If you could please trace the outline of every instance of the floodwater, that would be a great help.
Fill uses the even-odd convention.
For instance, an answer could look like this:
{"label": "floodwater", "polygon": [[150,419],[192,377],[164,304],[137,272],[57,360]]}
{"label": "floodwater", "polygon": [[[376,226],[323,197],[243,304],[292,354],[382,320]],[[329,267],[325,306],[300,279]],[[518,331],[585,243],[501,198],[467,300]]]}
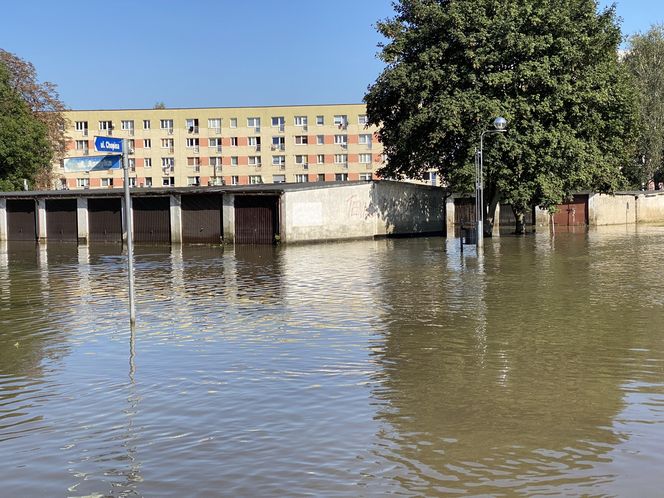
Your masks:
{"label": "floodwater", "polygon": [[484,259],[478,260],[472,247],[459,254],[458,240],[439,238],[373,241],[276,248],[138,247],[136,251],[137,326],[133,335],[128,325],[125,264],[121,247],[0,244],[0,496],[202,496],[428,496],[573,495],[662,496],[664,458],[664,227],[624,227],[587,232],[507,236],[487,240]]}

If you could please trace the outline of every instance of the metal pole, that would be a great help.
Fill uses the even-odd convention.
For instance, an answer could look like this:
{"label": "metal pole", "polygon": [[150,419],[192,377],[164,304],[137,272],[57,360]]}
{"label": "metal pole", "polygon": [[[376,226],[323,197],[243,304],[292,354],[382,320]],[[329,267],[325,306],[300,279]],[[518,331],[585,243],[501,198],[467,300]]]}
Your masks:
{"label": "metal pole", "polygon": [[127,152],[127,139],[122,139],[122,159],[124,174],[125,217],[125,224],[127,232],[127,262],[129,285],[129,298],[130,320],[131,326],[135,325],[136,319],[135,305],[134,286],[133,257],[133,231],[131,210],[131,202],[129,186],[129,178]]}
{"label": "metal pole", "polygon": [[477,251],[478,255],[483,252],[484,242],[484,235],[483,231],[484,227],[484,213],[483,190],[483,141],[484,133],[482,133],[480,137],[480,143],[478,173],[478,191],[476,196],[478,208],[477,211],[476,242]]}

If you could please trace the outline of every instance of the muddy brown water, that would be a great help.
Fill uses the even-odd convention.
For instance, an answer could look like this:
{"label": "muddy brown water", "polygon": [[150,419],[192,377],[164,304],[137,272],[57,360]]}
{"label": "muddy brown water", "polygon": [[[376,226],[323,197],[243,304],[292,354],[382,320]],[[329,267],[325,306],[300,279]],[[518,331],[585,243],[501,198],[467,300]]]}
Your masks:
{"label": "muddy brown water", "polygon": [[442,496],[583,495],[662,496],[664,454],[664,227],[622,227],[610,229],[487,239],[483,261],[469,247],[461,256],[457,240],[440,238],[372,241],[291,247],[136,247],[137,326],[133,335],[128,326],[124,257],[120,246],[31,245],[12,243],[0,246],[0,496]]}

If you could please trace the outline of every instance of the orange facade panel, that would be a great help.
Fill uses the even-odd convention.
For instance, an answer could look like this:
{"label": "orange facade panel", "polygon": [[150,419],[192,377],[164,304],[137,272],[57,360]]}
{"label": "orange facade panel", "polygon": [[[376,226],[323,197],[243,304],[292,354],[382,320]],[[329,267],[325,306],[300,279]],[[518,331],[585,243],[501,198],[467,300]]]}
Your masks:
{"label": "orange facade panel", "polygon": [[248,156],[239,156],[238,159],[238,163],[240,166],[244,166],[248,165]]}
{"label": "orange facade panel", "polygon": [[358,144],[359,142],[359,135],[350,134],[347,138],[349,144]]}
{"label": "orange facade panel", "polygon": [[324,138],[324,144],[329,145],[334,144],[334,135],[325,135]]}
{"label": "orange facade panel", "polygon": [[209,145],[209,139],[204,137],[202,137],[199,139],[199,143],[200,147],[208,147]]}

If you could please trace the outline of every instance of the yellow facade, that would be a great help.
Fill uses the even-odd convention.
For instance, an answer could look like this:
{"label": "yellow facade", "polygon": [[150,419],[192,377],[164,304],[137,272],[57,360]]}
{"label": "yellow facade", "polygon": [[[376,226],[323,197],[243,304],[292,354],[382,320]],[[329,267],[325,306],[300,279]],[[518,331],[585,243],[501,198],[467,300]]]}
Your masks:
{"label": "yellow facade", "polygon": [[382,163],[382,147],[375,137],[376,128],[365,126],[366,110],[363,104],[331,105],[220,108],[70,111],[66,113],[69,122],[67,156],[64,161],[54,166],[59,188],[113,188],[122,186],[123,170],[75,171],[71,158],[104,156],[94,150],[94,136],[112,136],[130,140],[130,180],[134,185],[147,187],[265,183],[372,179]]}

